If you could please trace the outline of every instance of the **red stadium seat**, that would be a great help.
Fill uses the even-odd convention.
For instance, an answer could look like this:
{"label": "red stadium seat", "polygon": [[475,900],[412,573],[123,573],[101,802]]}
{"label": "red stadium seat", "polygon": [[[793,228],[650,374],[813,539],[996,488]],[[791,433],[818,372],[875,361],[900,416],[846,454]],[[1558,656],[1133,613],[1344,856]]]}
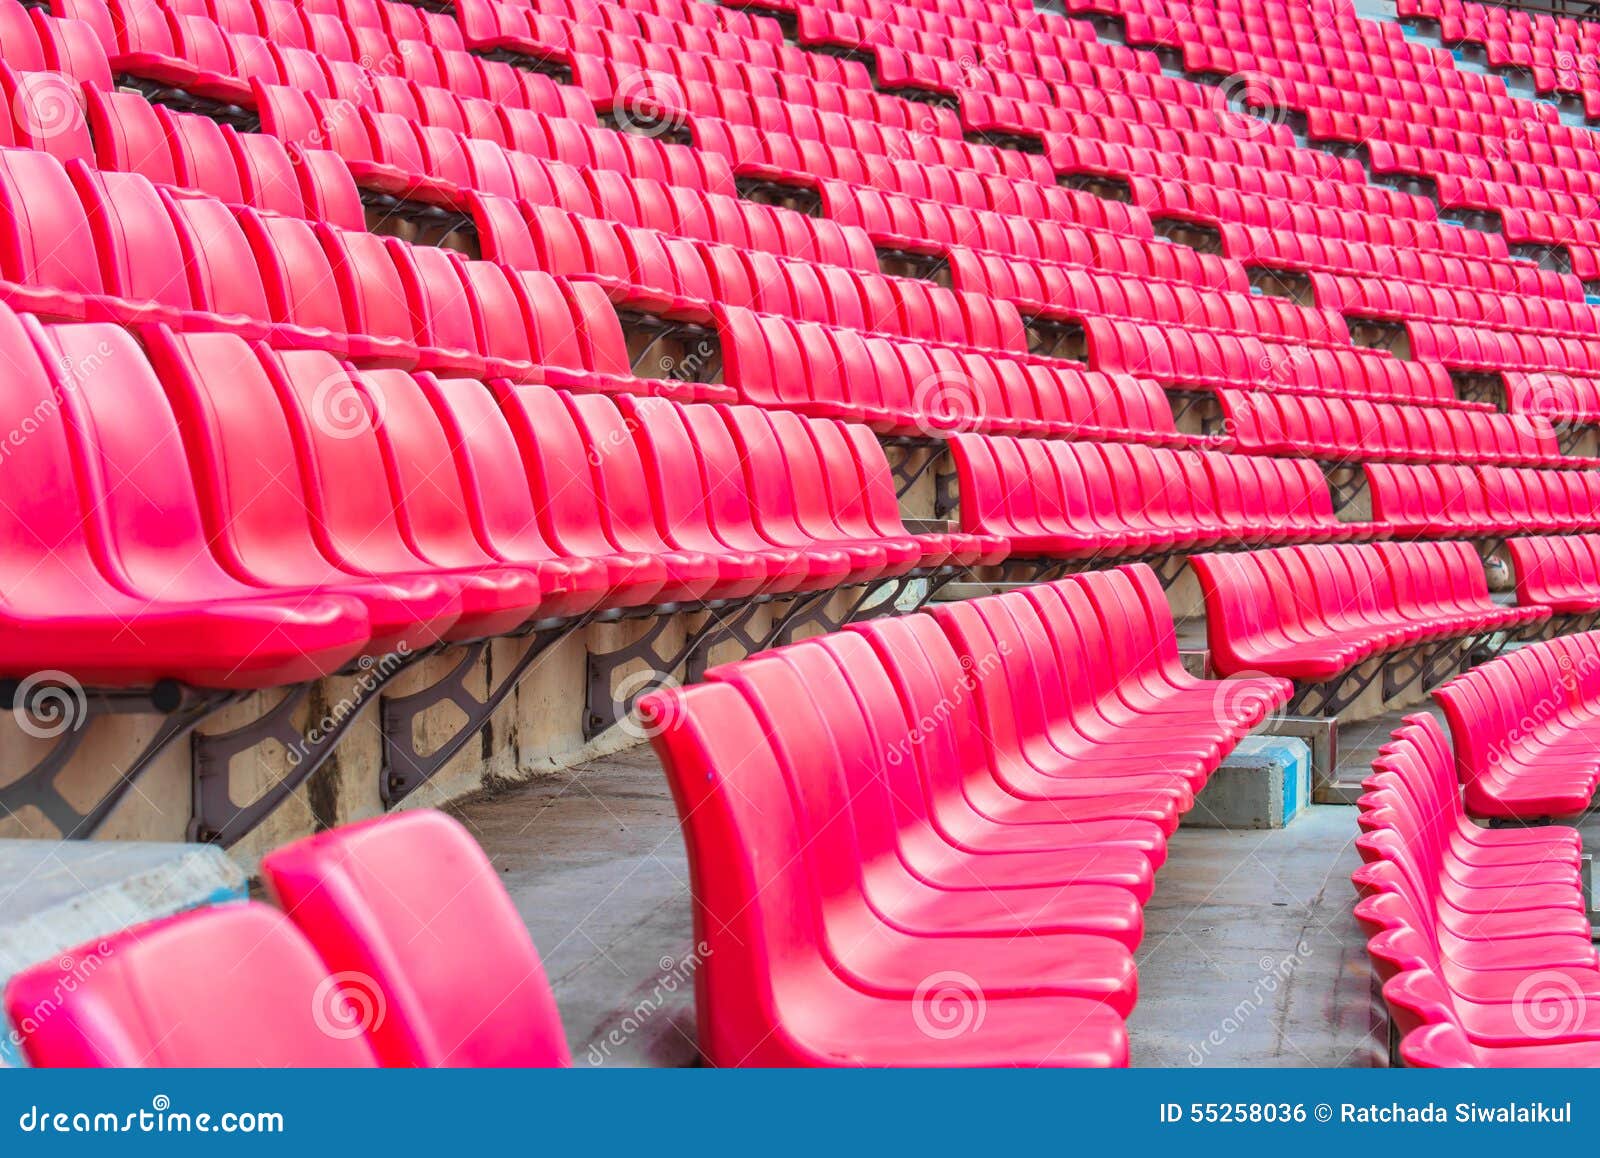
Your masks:
{"label": "red stadium seat", "polygon": [[384,1002],[386,1016],[370,1018],[368,1034],[380,1065],[434,1067],[565,1066],[571,1058],[548,981],[521,917],[476,841],[454,820],[424,809],[348,825],[276,849],[262,860],[262,876],[273,897],[307,937],[335,977],[357,979],[356,1001],[378,995]]}
{"label": "red stadium seat", "polygon": [[[346,1033],[334,1014],[334,988],[323,961],[285,916],[265,906],[251,903],[202,909],[131,928],[14,975],[5,987],[5,1006],[13,1024],[27,1027],[20,1042],[26,1058],[36,1067],[227,1067],[245,1064],[267,1067],[370,1067],[377,1063],[365,1035]],[[51,1016],[36,1017],[38,1009],[52,1009]]]}

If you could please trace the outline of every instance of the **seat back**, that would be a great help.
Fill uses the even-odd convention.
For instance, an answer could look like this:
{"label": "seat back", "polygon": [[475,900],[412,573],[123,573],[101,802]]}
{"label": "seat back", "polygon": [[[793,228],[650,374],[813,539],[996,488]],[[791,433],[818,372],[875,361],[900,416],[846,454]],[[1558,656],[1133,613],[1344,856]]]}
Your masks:
{"label": "seat back", "polygon": [[16,974],[5,987],[4,1002],[9,1019],[20,1028],[22,1051],[32,1065],[42,1067],[371,1067],[376,1060],[363,1030],[371,1019],[367,1005],[357,1010],[345,1004],[317,953],[288,919],[267,906],[251,903],[192,911],[134,927]]}
{"label": "seat back", "polygon": [[483,851],[460,824],[437,812],[417,809],[346,826],[281,847],[262,859],[261,872],[270,891],[343,985],[369,989],[375,1010],[367,1029],[379,1060],[386,1066],[565,1066],[571,1057],[548,981],[526,927]]}

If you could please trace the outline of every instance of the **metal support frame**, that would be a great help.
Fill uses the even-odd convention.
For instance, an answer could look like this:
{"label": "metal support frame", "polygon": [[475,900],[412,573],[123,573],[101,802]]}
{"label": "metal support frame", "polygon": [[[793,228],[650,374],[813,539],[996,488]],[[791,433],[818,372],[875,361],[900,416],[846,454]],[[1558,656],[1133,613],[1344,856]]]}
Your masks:
{"label": "metal support frame", "polygon": [[[295,711],[310,700],[318,680],[285,687],[280,701],[252,721],[222,733],[195,735],[192,742],[192,816],[189,826],[189,839],[230,846],[249,832],[327,763],[349,728],[387,684],[437,648],[406,654],[362,658],[357,690],[333,704],[319,717],[314,705],[310,727],[303,730],[292,721]],[[232,797],[231,765],[234,758],[270,740],[280,743],[289,759],[289,771],[251,803],[240,805]]]}
{"label": "metal support frame", "polygon": [[[69,683],[5,681],[0,687],[0,698],[30,735],[54,741],[47,752],[19,778],[0,788],[0,810],[10,814],[32,806],[57,827],[63,839],[86,839],[94,835],[154,761],[213,713],[243,694],[229,691],[197,691],[166,682],[146,691],[87,691]],[[93,721],[107,716],[155,713],[165,716],[156,731],[94,804],[83,810],[62,793],[54,782],[80,747]]]}
{"label": "metal support frame", "polygon": [[1380,680],[1383,701],[1391,700],[1413,685],[1431,688],[1454,668],[1470,662],[1475,652],[1491,643],[1497,632],[1480,632],[1465,636],[1432,641],[1368,658],[1334,679],[1320,683],[1300,683],[1287,708],[1294,715],[1337,717],[1352,705],[1376,680]]}
{"label": "metal support frame", "polygon": [[1589,434],[1592,423],[1564,418],[1556,424],[1558,445],[1563,455],[1573,455],[1580,444]]}
{"label": "metal support frame", "polygon": [[934,485],[934,514],[936,519],[947,519],[958,512],[960,507],[960,496],[959,479],[954,470],[936,471]]}
{"label": "metal support frame", "polygon": [[[927,472],[944,456],[946,444],[940,440],[896,436],[880,437],[880,443],[885,449],[896,488],[896,499],[904,499]],[[911,466],[920,449],[928,452],[919,465]],[[889,455],[890,450],[901,452]]]}
{"label": "metal support frame", "polygon": [[469,257],[481,256],[481,246],[476,225],[469,215],[446,207],[406,198],[361,186],[358,190],[363,207],[369,212],[369,229],[372,223],[372,215],[376,215],[380,224],[395,218],[414,227],[416,231],[415,243],[437,248],[458,237],[465,239],[470,249]]}
{"label": "metal support frame", "polygon": [[153,103],[162,105],[177,111],[201,115],[242,132],[253,133],[260,131],[260,114],[254,110],[192,93],[185,89],[131,74],[119,74],[114,79],[117,87],[135,89]]}
{"label": "metal support frame", "polygon": [[1352,705],[1382,673],[1383,657],[1371,657],[1332,680],[1319,683],[1300,683],[1286,708],[1292,715],[1312,717],[1319,716],[1336,717]]}
{"label": "metal support frame", "polygon": [[1361,465],[1341,462],[1323,464],[1323,473],[1328,486],[1333,510],[1337,515],[1351,504],[1365,489],[1366,477]]}
{"label": "metal support frame", "polygon": [[[927,589],[905,613],[919,610],[962,570],[952,567],[920,568],[884,580],[861,584],[859,593],[843,613],[830,612],[827,605],[847,587],[783,594],[767,599],[754,599],[728,607],[689,609],[691,613],[706,613],[706,620],[688,630],[684,642],[666,652],[659,643],[675,619],[670,613],[657,614],[642,637],[612,651],[587,653],[583,733],[590,741],[622,722],[642,695],[669,684],[681,668],[688,683],[703,678],[712,649],[731,640],[740,644],[747,655],[792,642],[801,630],[818,626],[825,634],[837,631],[847,624],[897,612],[899,599],[916,581],[927,580]],[[764,633],[752,633],[749,625],[759,607],[774,608],[783,604]],[[616,672],[637,661],[647,665],[641,676],[616,681]]]}
{"label": "metal support frame", "polygon": [[[379,792],[386,807],[391,807],[425,784],[485,727],[496,711],[526,675],[553,647],[583,627],[587,620],[576,619],[548,629],[531,632],[529,646],[496,684],[489,672],[492,688],[481,701],[465,684],[480,658],[489,654],[490,639],[473,642],[450,672],[426,688],[404,696],[382,697],[380,707],[383,753]],[[454,704],[466,720],[446,742],[427,756],[416,747],[415,722],[422,715],[444,701]]]}
{"label": "metal support frame", "polygon": [[[720,381],[723,365],[723,351],[716,331],[701,324],[618,307],[617,314],[628,342],[631,367],[634,374],[642,378],[661,378],[681,382],[704,383]],[[645,340],[636,348],[633,339],[637,333]],[[658,354],[654,366],[650,364],[651,354]]]}
{"label": "metal support frame", "polygon": [[1474,371],[1450,370],[1449,376],[1461,401],[1490,403],[1498,409],[1504,411],[1509,397],[1502,374],[1497,371]]}

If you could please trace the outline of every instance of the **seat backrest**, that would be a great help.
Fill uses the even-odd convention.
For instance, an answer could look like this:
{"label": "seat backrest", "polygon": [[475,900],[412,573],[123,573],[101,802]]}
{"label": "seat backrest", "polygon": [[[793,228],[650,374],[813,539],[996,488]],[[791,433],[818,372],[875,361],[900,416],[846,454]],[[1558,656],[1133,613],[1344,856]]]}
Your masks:
{"label": "seat backrest", "polygon": [[261,872],[269,889],[341,983],[359,986],[375,1004],[367,1029],[379,1060],[386,1066],[565,1066],[571,1059],[549,982],[523,921],[483,851],[459,823],[435,811],[417,810],[388,815],[321,833],[277,849],[261,860]]}
{"label": "seat backrest", "polygon": [[48,154],[22,149],[0,149],[0,274],[28,285],[95,295],[103,290],[88,219],[64,167]]}
{"label": "seat backrest", "polygon": [[[702,1049],[711,1057],[725,1056],[724,1042],[765,1041],[786,992],[802,1012],[808,984],[819,984],[829,969],[818,949],[822,935],[816,897],[807,880],[798,825],[773,748],[752,704],[736,688],[721,683],[705,685],[655,692],[640,699],[638,709],[671,787],[684,831],[693,892],[696,946],[704,945],[704,966],[695,972]],[[735,1057],[749,1052],[743,1043]]]}
{"label": "seat backrest", "polygon": [[364,1032],[369,1008],[354,1009],[338,991],[318,955],[286,917],[264,905],[249,903],[191,911],[128,929],[98,943],[76,949],[13,976],[3,996],[11,1023],[21,1028],[23,1052],[32,1065],[43,1067],[371,1067],[376,1060]]}

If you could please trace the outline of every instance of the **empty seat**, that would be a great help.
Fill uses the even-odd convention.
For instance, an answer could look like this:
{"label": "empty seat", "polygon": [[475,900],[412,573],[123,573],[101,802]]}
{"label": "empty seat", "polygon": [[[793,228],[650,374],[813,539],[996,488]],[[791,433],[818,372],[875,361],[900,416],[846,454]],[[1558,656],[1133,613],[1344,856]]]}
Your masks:
{"label": "empty seat", "polygon": [[273,897],[316,948],[327,968],[339,978],[354,978],[386,998],[386,1017],[372,1019],[367,1031],[380,1064],[387,1066],[567,1066],[571,1058],[550,987],[524,923],[483,851],[460,824],[435,811],[421,810],[351,824],[278,848],[262,859],[262,876]]}
{"label": "empty seat", "polygon": [[1433,692],[1450,725],[1467,812],[1480,818],[1525,820],[1574,815],[1587,810],[1600,781],[1595,703],[1600,696],[1600,637],[1588,632],[1530,645],[1461,675]]}
{"label": "empty seat", "polygon": [[[1430,715],[1411,716],[1380,751],[1360,802],[1363,833],[1356,842],[1364,863],[1353,876],[1361,898],[1355,915],[1369,937],[1368,950],[1408,1061],[1420,1065],[1546,1066],[1595,1065],[1600,1057],[1600,1024],[1589,1007],[1600,992],[1600,961],[1592,944],[1578,859],[1580,846],[1576,830],[1560,827],[1483,830],[1464,820],[1442,728]],[[1554,1021],[1527,1006],[1542,984],[1559,1004]]]}
{"label": "empty seat", "polygon": [[3,995],[11,1024],[21,1027],[21,1049],[31,1065],[39,1067],[372,1067],[376,1060],[364,1034],[346,1032],[335,986],[322,959],[285,916],[263,905],[248,902],[187,912],[122,931],[13,975]]}

